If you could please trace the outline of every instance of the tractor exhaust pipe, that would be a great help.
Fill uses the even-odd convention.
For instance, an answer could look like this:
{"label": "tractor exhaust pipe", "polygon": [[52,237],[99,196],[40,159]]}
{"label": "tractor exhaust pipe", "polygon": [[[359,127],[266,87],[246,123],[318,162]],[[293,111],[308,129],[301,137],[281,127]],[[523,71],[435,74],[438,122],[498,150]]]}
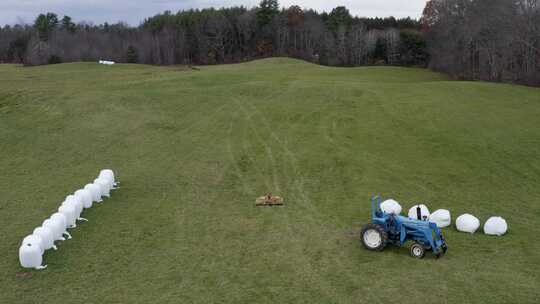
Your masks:
{"label": "tractor exhaust pipe", "polygon": [[419,205],[418,205],[416,209],[417,213],[417,218],[418,220],[422,220],[421,209]]}

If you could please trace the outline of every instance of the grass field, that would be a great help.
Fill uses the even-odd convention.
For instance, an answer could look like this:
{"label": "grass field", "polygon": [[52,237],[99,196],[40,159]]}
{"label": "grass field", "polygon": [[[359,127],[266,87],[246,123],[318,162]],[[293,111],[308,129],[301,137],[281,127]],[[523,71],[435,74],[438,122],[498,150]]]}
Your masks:
{"label": "grass field", "polygon": [[[185,68],[126,65],[105,66],[91,63],[66,64],[29,68],[0,64],[0,255],[0,303],[538,303],[540,299],[540,89],[508,85],[450,81],[442,75],[419,69],[380,67],[352,68],[328,68],[288,59],[271,59],[242,64],[201,67],[199,71]],[[429,253],[423,261],[410,258],[407,248],[392,247],[380,253],[369,252],[359,245],[359,228],[369,220],[370,196],[375,192],[399,200],[407,211],[416,201],[425,202],[431,209],[450,208],[453,217],[468,211],[484,221],[494,214],[507,218],[510,232],[501,238],[459,233],[453,227],[442,230],[450,247],[447,256],[436,261]],[[90,220],[71,231],[74,239],[59,243],[59,250],[46,252],[47,269],[39,272],[19,267],[17,250],[21,240],[58,208],[64,197],[90,181],[105,166],[115,169],[122,186],[110,199],[83,213]],[[279,208],[255,208],[254,199],[268,191],[285,197],[286,206]]]}

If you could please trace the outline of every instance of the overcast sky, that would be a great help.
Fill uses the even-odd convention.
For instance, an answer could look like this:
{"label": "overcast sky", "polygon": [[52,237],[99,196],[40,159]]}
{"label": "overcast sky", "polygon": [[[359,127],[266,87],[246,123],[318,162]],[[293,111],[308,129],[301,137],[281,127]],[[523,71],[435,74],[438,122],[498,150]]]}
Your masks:
{"label": "overcast sky", "polygon": [[[97,24],[105,22],[113,23],[119,21],[125,21],[132,25],[137,25],[145,18],[166,10],[177,11],[182,9],[212,7],[225,7],[239,5],[250,7],[256,6],[260,0],[0,0],[0,24],[11,24],[21,21],[31,23],[40,12],[54,12],[61,16],[68,15],[72,17],[75,22],[84,21],[91,21]],[[342,5],[348,7],[353,15],[372,17],[378,16],[383,17],[388,16],[403,17],[410,16],[415,18],[419,17],[425,4],[426,0],[341,0],[337,1],[325,0],[281,0],[279,5],[287,7],[293,4],[306,8],[311,8],[321,11],[329,11],[334,7]]]}

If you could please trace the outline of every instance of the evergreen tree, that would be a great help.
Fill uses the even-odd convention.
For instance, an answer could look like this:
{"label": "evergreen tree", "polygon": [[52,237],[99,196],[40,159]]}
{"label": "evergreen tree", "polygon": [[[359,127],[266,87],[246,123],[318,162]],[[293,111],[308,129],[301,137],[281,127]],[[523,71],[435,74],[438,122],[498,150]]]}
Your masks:
{"label": "evergreen tree", "polygon": [[127,49],[126,54],[126,59],[127,63],[138,63],[138,52],[136,48],[134,46],[130,45]]}
{"label": "evergreen tree", "polygon": [[348,9],[344,6],[340,6],[333,9],[332,11],[328,16],[328,28],[332,31],[336,32],[339,28],[343,28],[346,32],[350,27],[353,19]]}
{"label": "evergreen tree", "polygon": [[49,37],[50,32],[51,32],[57,27],[59,22],[58,19],[57,15],[53,13],[47,13],[46,15],[44,14],[40,14],[36,19],[34,23],[34,27],[38,32],[39,37],[41,41],[47,41]]}
{"label": "evergreen tree", "polygon": [[75,23],[72,22],[72,18],[66,15],[63,18],[61,21],[61,28],[71,33],[74,33],[76,29],[76,27]]}
{"label": "evergreen tree", "polygon": [[376,42],[376,45],[374,53],[374,59],[377,60],[384,61],[386,64],[387,62],[387,46],[386,39],[382,38],[378,38]]}
{"label": "evergreen tree", "polygon": [[262,0],[260,3],[260,7],[257,13],[257,21],[260,26],[263,26],[269,24],[273,20],[274,16],[278,15],[279,13],[279,2],[276,0]]}

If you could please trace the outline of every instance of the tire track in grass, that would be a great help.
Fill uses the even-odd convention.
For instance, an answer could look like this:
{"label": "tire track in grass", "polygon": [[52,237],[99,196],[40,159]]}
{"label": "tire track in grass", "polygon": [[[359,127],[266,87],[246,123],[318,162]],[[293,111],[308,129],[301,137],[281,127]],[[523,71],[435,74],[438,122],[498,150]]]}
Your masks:
{"label": "tire track in grass", "polygon": [[[272,172],[274,183],[278,186],[277,175],[275,171],[276,163],[271,149],[267,143],[262,137],[255,127],[255,125],[252,118],[253,114],[257,114],[258,110],[256,108],[250,112],[242,102],[233,96],[231,96],[235,101],[250,123],[250,128],[256,137],[258,141],[264,145],[267,155],[271,160],[273,168]],[[323,287],[318,290],[322,291],[328,299],[333,297],[335,287],[324,277],[315,268],[312,264],[304,259],[301,260],[306,263],[304,267],[297,267],[297,273],[304,273],[307,269],[311,275],[312,281],[316,282],[318,286]],[[294,236],[296,233],[289,223],[293,222],[288,213],[284,212],[282,214],[287,224],[285,228],[288,232],[288,234]],[[306,199],[305,192],[301,184],[295,183],[294,185],[297,190],[301,192],[302,199],[305,203]],[[296,249],[299,253],[298,256],[304,255],[304,249],[299,242],[300,247]],[[276,134],[272,131],[270,131],[270,136],[276,140]],[[294,153],[285,147],[286,151],[294,156]],[[278,139],[278,143],[282,144],[282,141]],[[299,171],[294,168],[295,173]],[[279,187],[276,190],[281,191]],[[295,164],[292,165],[296,168]]]}
{"label": "tire track in grass", "polygon": [[[305,207],[313,214],[317,216],[321,220],[317,220],[312,216],[311,218],[316,224],[324,219],[324,214],[316,207],[311,202],[311,200],[304,187],[305,181],[299,167],[297,158],[295,153],[288,148],[288,143],[284,141],[274,132],[266,118],[257,108],[256,106],[250,104],[254,109],[255,112],[259,114],[272,137],[278,142],[280,147],[284,149],[285,153],[288,157],[295,174],[298,178],[295,182],[294,185],[299,194],[304,207]],[[343,270],[350,269],[350,267],[343,261],[350,260],[350,256],[337,253],[340,255],[334,255],[334,265],[341,265],[339,269]],[[358,277],[354,275],[350,270],[345,273],[341,273],[346,275],[351,283],[357,281]],[[364,286],[361,290],[365,291],[368,296],[368,301],[375,301],[379,298],[372,296]],[[335,235],[334,231],[328,231],[327,233],[331,239]],[[337,89],[334,89],[334,100],[337,100]],[[324,109],[328,109],[331,104],[327,103]],[[319,110],[315,110],[310,112],[307,116],[308,116]],[[334,119],[333,122],[335,124]]]}
{"label": "tire track in grass", "polygon": [[[231,122],[230,127],[228,132],[227,149],[235,170],[239,176],[242,182],[242,186],[244,194],[252,195],[256,195],[251,189],[248,179],[245,175],[240,167],[238,166],[234,151],[233,150],[231,142],[232,142],[232,138],[233,122]],[[256,163],[256,161],[253,157],[249,156],[249,152],[250,148],[245,144],[250,140],[245,140],[245,127],[244,132],[242,136],[242,150],[244,153],[252,163]],[[267,180],[265,179],[265,175],[260,172],[261,171],[255,170],[256,174],[260,177],[261,180],[265,180],[266,188],[271,186]]]}
{"label": "tire track in grass", "polygon": [[276,162],[273,154],[272,149],[264,139],[260,135],[256,128],[256,124],[253,120],[251,116],[253,116],[249,112],[239,100],[231,96],[237,105],[240,110],[244,115],[246,120],[249,124],[249,128],[251,129],[255,136],[257,140],[264,148],[265,152],[267,156],[270,161],[271,167],[272,182],[274,187],[272,187],[278,191],[282,191],[277,178],[276,167]]}
{"label": "tire track in grass", "polygon": [[[324,218],[322,213],[313,205],[304,187],[305,182],[298,166],[298,161],[295,154],[288,147],[286,142],[280,139],[275,132],[274,132],[265,116],[260,112],[256,106],[251,104],[248,106],[253,108],[252,112],[260,117],[262,122],[270,135],[283,149],[294,172],[294,176],[299,178],[293,183],[294,187],[299,194],[303,207],[309,211],[303,214],[309,214],[313,226],[321,227],[317,223],[322,221],[314,218],[313,215],[317,216],[320,219]],[[332,289],[332,283],[329,283],[317,268],[308,261],[310,272],[316,274],[319,278],[318,282],[328,282],[327,287],[328,289]],[[350,269],[343,262],[347,257],[342,255],[338,256],[334,256],[334,261],[333,265],[341,265],[340,270]],[[349,270],[346,274],[349,279],[349,282],[353,282],[357,279]],[[331,237],[334,235],[331,231],[326,233]],[[292,232],[292,227],[287,226],[291,232]]]}
{"label": "tire track in grass", "polygon": [[[288,159],[295,176],[298,177],[293,184],[294,188],[298,193],[303,207],[309,211],[302,214],[310,214],[311,224],[320,228],[320,226],[316,224],[323,221],[321,220],[317,220],[312,216],[314,215],[320,219],[324,218],[323,214],[313,205],[304,187],[305,182],[298,165],[298,161],[295,153],[288,148],[287,142],[280,139],[271,127],[265,115],[260,112],[257,107],[249,103],[246,103],[247,107],[252,107],[252,113],[261,118],[260,120],[271,136],[283,149]],[[343,262],[351,258],[338,252],[339,255],[334,255],[332,265],[342,265],[339,267],[342,271],[351,268],[347,265]],[[327,290],[331,290],[332,283],[328,282],[318,269],[309,262],[308,263],[310,271],[319,278],[318,283],[323,282],[327,282]],[[354,282],[359,278],[349,271],[344,273],[349,278],[349,282]],[[327,235],[331,238],[336,235],[331,231],[327,231],[326,235]],[[370,296],[369,301],[375,300],[378,298]],[[293,232],[291,227],[287,226],[289,231]],[[367,292],[366,288],[362,288],[363,291]]]}
{"label": "tire track in grass", "polygon": [[239,167],[231,145],[232,137],[233,123],[231,120],[230,125],[228,130],[227,143],[227,151],[230,157],[232,164],[234,168],[241,180],[242,184],[243,192],[245,193],[249,193],[249,188],[247,185],[247,181],[240,167]]}

